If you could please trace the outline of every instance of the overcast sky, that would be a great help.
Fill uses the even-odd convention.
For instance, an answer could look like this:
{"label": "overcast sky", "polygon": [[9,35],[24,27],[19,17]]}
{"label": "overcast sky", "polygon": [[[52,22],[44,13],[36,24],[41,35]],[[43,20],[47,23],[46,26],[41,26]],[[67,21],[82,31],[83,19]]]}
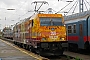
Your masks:
{"label": "overcast sky", "polygon": [[[36,4],[31,4],[32,2],[37,1],[47,1],[49,5],[45,4],[42,6],[40,10],[46,11],[48,8],[52,8],[53,10],[58,11],[60,10],[70,2],[66,2],[67,0],[59,0],[61,1],[55,0],[0,0],[0,29],[2,29],[6,26],[9,26],[14,24],[20,21],[20,20],[24,20],[23,19],[31,16],[34,12],[33,13],[35,5]],[[75,2],[77,0],[74,0],[74,2],[73,2],[68,6],[66,8],[62,10],[63,11],[59,13],[63,13],[65,10],[65,12],[68,11]],[[90,4],[89,0],[85,0],[88,2],[86,3],[88,7],[89,5],[90,7],[89,3]],[[6,10],[8,9],[16,9],[14,10]],[[78,12],[78,9],[75,11]],[[41,4],[37,5],[40,6],[40,5]],[[73,1],[71,0],[70,0],[69,1]],[[27,12],[30,11],[32,12]]]}

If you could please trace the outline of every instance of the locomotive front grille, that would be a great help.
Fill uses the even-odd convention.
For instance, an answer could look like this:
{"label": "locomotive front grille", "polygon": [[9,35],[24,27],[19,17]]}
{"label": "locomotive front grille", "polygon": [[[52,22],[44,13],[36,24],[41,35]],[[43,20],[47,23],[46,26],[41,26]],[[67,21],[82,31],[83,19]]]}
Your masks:
{"label": "locomotive front grille", "polygon": [[41,48],[48,48],[48,43],[41,43]]}
{"label": "locomotive front grille", "polygon": [[61,43],[56,43],[58,42],[54,43],[41,43],[41,48],[48,49],[53,49],[51,50],[56,49],[61,49],[62,48]]}

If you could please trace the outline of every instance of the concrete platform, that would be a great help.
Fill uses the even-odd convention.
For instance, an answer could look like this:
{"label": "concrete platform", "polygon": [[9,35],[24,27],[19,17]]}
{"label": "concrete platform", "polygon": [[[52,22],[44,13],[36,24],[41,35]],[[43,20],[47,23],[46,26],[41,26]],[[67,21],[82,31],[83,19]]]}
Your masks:
{"label": "concrete platform", "polygon": [[40,57],[35,58],[37,57],[31,57],[34,55],[30,56],[32,54],[29,54],[26,52],[22,50],[18,50],[20,49],[18,48],[13,47],[13,45],[11,45],[7,42],[4,41],[0,39],[0,59],[3,60],[38,60],[40,59],[36,59]]}

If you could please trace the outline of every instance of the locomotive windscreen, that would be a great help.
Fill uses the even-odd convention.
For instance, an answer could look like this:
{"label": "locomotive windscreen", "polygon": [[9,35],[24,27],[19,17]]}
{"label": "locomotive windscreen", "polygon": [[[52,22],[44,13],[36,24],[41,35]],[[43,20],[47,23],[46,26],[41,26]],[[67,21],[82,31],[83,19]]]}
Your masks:
{"label": "locomotive windscreen", "polygon": [[51,18],[47,17],[40,17],[40,25],[43,26],[59,26],[63,25],[62,20],[62,18],[54,18],[56,17],[53,18],[49,17]]}

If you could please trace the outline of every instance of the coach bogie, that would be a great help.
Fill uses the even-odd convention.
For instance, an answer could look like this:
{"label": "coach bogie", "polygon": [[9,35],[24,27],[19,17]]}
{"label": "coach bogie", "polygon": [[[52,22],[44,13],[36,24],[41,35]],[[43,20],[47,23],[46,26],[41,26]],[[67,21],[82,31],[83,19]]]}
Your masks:
{"label": "coach bogie", "polygon": [[89,44],[90,46],[89,41],[86,41],[84,45],[85,50],[89,51],[90,49],[90,47]]}
{"label": "coach bogie", "polygon": [[[48,55],[58,55],[56,56],[61,55],[62,55],[64,50],[63,51],[63,46],[62,48],[61,43],[57,42],[42,42],[41,44],[40,42],[38,49],[36,49],[37,51],[36,52],[41,55],[47,56]],[[57,51],[57,52],[56,53],[56,51]]]}

